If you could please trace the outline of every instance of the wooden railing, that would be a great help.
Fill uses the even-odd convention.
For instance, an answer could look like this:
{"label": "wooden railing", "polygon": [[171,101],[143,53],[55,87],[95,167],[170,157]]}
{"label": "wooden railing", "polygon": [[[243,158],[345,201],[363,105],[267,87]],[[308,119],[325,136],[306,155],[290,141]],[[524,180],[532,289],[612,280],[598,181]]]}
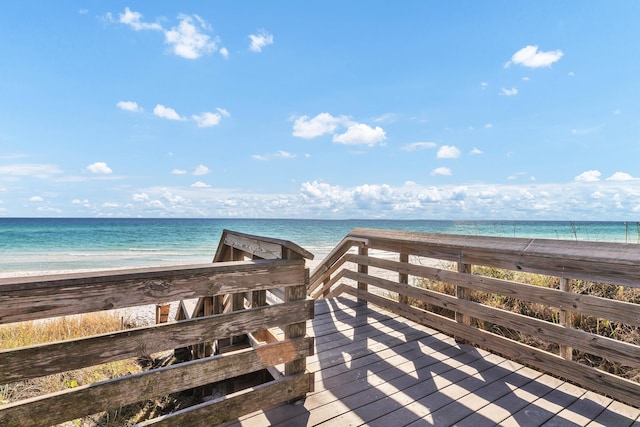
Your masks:
{"label": "wooden railing", "polygon": [[[27,321],[190,299],[214,299],[228,295],[239,304],[232,310],[223,310],[216,314],[198,316],[184,310],[185,304],[181,304],[182,320],[124,330],[96,336],[0,351],[0,385],[130,358],[147,357],[153,353],[182,348],[188,349],[233,337],[246,336],[247,345],[230,347],[222,354],[181,363],[15,402],[0,406],[0,426],[39,426],[56,424],[114,408],[204,386],[247,374],[266,370],[272,374],[272,379],[260,385],[207,401],[171,414],[146,421],[139,425],[214,425],[271,405],[303,396],[313,388],[313,375],[305,371],[306,359],[313,352],[313,339],[306,336],[305,322],[314,316],[313,302],[305,297],[309,277],[303,257],[308,254],[290,243],[235,234],[239,238],[256,243],[255,258],[271,258],[176,267],[135,269],[90,273],[8,279],[0,279],[0,324]],[[268,292],[275,289],[284,289],[284,300],[274,302],[248,303],[244,297]],[[275,245],[283,245],[280,254],[288,254],[288,259],[266,256],[266,252],[275,253]],[[223,253],[235,245],[224,244],[218,252]],[[225,232],[224,238],[233,239],[233,233]]]}
{"label": "wooden railing", "polygon": [[[497,353],[635,406],[640,408],[640,383],[584,364],[587,358],[609,361],[622,370],[640,368],[640,304],[574,292],[572,284],[582,281],[613,285],[639,295],[636,288],[640,287],[640,245],[610,243],[447,235],[365,229],[354,229],[311,274],[309,295],[316,299],[348,294]],[[575,328],[573,320],[590,316],[603,324],[625,325],[631,332],[628,342]],[[481,295],[544,307],[553,314],[552,320],[545,320],[481,303]],[[523,283],[516,279],[521,272],[533,273],[550,278],[549,283],[557,283],[553,288]],[[557,350],[545,350],[525,344],[523,337],[529,337],[556,345]],[[497,270],[517,273],[507,281],[484,272]],[[504,334],[490,332],[495,330],[511,332]]]}

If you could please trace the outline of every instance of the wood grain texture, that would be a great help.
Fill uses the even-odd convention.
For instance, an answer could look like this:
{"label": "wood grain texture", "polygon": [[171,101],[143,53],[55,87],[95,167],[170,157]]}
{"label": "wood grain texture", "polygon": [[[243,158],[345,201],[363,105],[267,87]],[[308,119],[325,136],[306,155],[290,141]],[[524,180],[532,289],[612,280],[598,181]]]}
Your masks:
{"label": "wood grain texture", "polygon": [[278,305],[257,308],[226,314],[195,318],[188,321],[182,321],[144,327],[86,338],[9,350],[0,351],[0,379],[8,383],[124,359],[149,355],[153,353],[253,332],[287,324],[304,322],[312,317],[314,302],[302,300]]}
{"label": "wood grain texture", "polygon": [[274,260],[270,261],[254,261],[208,264],[181,267],[134,269],[116,271],[22,278],[0,279],[0,324],[127,307],[208,296],[269,289],[276,287],[296,286],[305,281],[304,260]]}
{"label": "wood grain texture", "polygon": [[603,282],[632,287],[640,287],[640,245],[617,243],[542,239],[531,239],[439,234],[357,228],[350,232],[346,238],[367,239],[370,248],[433,258],[474,265],[481,265],[579,279]]}
{"label": "wood grain texture", "polygon": [[197,360],[76,388],[0,407],[0,425],[9,426],[40,427],[45,419],[51,425],[78,418],[112,408],[115,408],[219,381],[268,368],[272,366],[308,356],[313,340],[308,338],[298,338],[291,340],[261,346],[255,349],[247,349],[210,358]]}

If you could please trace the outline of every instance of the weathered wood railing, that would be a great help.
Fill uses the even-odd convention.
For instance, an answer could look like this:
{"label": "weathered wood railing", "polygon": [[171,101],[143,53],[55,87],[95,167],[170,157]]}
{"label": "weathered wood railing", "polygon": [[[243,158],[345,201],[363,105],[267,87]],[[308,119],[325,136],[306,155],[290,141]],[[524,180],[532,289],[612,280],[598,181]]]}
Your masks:
{"label": "weathered wood railing", "polygon": [[[579,280],[620,286],[633,292],[640,286],[640,245],[610,243],[447,235],[364,229],[354,229],[312,273],[308,294],[316,299],[336,296],[346,293],[495,352],[571,381],[640,408],[640,383],[573,360],[576,355],[593,355],[629,369],[640,369],[640,304],[573,292],[572,283]],[[604,322],[617,322],[633,331],[630,343],[575,328],[571,320],[578,316],[590,316]],[[501,298],[544,306],[556,316],[553,322],[483,304],[477,296],[488,294]],[[554,277],[558,285],[554,287],[539,286],[484,275],[480,267],[516,272],[525,272]],[[489,331],[486,325],[499,327],[519,334],[557,344],[557,352],[543,350]],[[437,285],[447,284],[452,290],[448,292],[436,292]]]}
{"label": "weathered wood railing", "polygon": [[[305,395],[313,386],[313,375],[305,371],[306,359],[313,352],[313,339],[306,336],[305,322],[313,316],[313,301],[307,299],[305,291],[309,276],[303,257],[307,252],[302,250],[286,259],[249,260],[164,268],[151,268],[11,279],[0,279],[0,324],[26,321],[197,298],[213,299],[227,295],[252,295],[284,288],[284,301],[254,305],[243,303],[242,309],[199,317],[183,312],[183,320],[130,329],[97,336],[0,351],[0,385],[22,381],[38,377],[179,348],[188,348],[231,337],[251,336],[249,345],[217,355],[70,389],[0,406],[0,426],[38,426],[51,425],[107,410],[263,370],[273,373],[274,379],[263,384],[202,403],[171,414],[149,420],[140,425],[214,425],[256,410]],[[256,247],[274,249],[273,244],[282,244],[288,250],[298,248],[291,243],[253,237]],[[270,331],[284,329],[284,336],[271,335],[267,340],[261,331]],[[228,251],[226,243],[220,252]]]}

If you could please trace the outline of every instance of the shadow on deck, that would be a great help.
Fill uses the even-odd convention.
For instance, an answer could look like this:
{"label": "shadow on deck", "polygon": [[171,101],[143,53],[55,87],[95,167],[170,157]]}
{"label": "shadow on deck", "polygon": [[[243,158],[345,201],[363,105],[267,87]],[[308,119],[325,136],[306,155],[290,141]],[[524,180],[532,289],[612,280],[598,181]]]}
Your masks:
{"label": "shadow on deck", "polygon": [[316,353],[308,359],[308,369],[315,372],[315,389],[304,401],[282,405],[248,415],[225,426],[316,426],[428,426],[573,426],[640,426],[640,410],[631,407],[482,350],[456,342],[453,338],[371,305],[360,304],[347,296],[317,301],[315,320],[308,322],[308,334],[316,337]]}

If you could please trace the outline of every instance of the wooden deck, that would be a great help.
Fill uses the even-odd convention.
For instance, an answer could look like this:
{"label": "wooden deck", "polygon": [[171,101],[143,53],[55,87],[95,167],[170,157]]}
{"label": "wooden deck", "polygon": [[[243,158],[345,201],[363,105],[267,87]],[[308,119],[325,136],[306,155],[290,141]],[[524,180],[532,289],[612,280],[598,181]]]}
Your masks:
{"label": "wooden deck", "polygon": [[316,354],[308,359],[308,369],[315,372],[315,389],[304,401],[280,406],[248,415],[225,426],[394,426],[536,426],[640,426],[640,410],[620,403],[471,346],[459,344],[450,337],[370,305],[360,304],[347,297],[316,301],[316,318],[308,323],[308,334],[316,337]]}

